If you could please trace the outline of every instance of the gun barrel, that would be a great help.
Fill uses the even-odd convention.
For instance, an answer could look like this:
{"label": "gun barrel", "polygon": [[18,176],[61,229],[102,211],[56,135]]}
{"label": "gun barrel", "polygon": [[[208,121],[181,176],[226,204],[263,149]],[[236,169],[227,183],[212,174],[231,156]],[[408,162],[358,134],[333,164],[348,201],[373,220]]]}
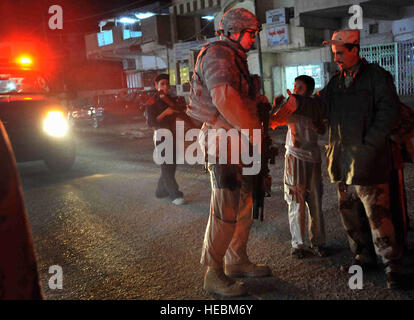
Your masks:
{"label": "gun barrel", "polygon": [[274,162],[275,151],[272,145],[272,141],[268,134],[268,129],[271,106],[269,103],[258,103],[257,107],[260,120],[263,126],[264,135],[262,138],[262,147],[261,168],[259,174],[255,177],[254,182],[252,217],[261,221],[263,221],[264,217],[264,198],[270,196],[271,182],[271,177],[270,179],[268,164]]}

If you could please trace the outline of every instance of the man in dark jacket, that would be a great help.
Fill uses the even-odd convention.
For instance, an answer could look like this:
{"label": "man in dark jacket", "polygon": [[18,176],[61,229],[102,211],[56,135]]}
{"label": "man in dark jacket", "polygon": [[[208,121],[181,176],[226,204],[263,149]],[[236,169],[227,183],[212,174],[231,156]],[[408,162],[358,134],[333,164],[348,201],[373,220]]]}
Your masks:
{"label": "man in dark jacket", "polygon": [[[331,45],[335,61],[340,68],[340,72],[333,76],[326,87],[314,98],[291,96],[285,110],[280,111],[287,116],[297,108],[294,113],[311,116],[314,120],[323,118],[328,120],[329,132],[329,142],[326,153],[330,180],[338,185],[339,212],[348,237],[350,248],[354,257],[353,265],[360,265],[367,270],[376,264],[376,255],[380,257],[385,266],[388,288],[395,288],[399,285],[402,250],[396,239],[394,226],[392,222],[390,208],[389,181],[392,168],[391,160],[390,135],[400,114],[399,101],[391,75],[376,64],[372,64],[359,57],[359,30],[342,30],[334,33],[332,39],[323,43]],[[272,123],[273,128],[278,123]]]}
{"label": "man in dark jacket", "polygon": [[154,129],[154,137],[155,149],[163,141],[157,141],[157,133],[158,129],[169,129],[173,136],[173,163],[161,163],[161,175],[158,181],[156,192],[156,197],[161,198],[170,197],[173,204],[178,205],[186,204],[183,195],[183,194],[180,190],[175,178],[176,166],[176,156],[175,151],[176,147],[175,143],[176,125],[177,117],[180,112],[176,109],[177,100],[169,95],[169,91],[170,87],[168,74],[160,74],[155,77],[154,81],[157,92],[155,96],[151,98],[146,109],[147,124]]}

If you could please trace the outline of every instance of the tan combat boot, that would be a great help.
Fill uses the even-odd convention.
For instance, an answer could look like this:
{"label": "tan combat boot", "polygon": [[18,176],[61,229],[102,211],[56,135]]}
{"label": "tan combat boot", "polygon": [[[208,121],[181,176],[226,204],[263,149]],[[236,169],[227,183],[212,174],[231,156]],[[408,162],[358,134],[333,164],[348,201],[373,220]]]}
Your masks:
{"label": "tan combat boot", "polygon": [[231,265],[226,264],[225,267],[225,275],[232,278],[249,277],[262,277],[271,275],[271,271],[269,267],[265,265],[255,264],[250,262],[250,261],[248,262],[243,264]]}
{"label": "tan combat boot", "polygon": [[229,297],[240,296],[247,294],[247,290],[242,282],[235,281],[228,277],[224,274],[223,269],[215,269],[211,267],[208,267],[204,279],[204,285],[203,287],[207,292]]}

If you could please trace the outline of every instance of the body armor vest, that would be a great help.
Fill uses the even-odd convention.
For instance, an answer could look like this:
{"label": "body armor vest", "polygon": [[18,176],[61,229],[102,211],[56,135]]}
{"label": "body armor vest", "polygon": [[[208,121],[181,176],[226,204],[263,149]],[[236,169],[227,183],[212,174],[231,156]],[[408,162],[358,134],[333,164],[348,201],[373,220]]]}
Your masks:
{"label": "body armor vest", "polygon": [[[211,95],[206,86],[202,67],[202,63],[209,49],[215,46],[222,46],[228,48],[234,52],[235,61],[233,63],[229,61],[229,69],[235,65],[234,75],[237,79],[238,87],[234,88],[243,96],[253,96],[252,89],[252,81],[249,73],[246,59],[240,56],[238,52],[229,44],[222,40],[207,44],[203,47],[198,56],[191,81],[190,100],[189,104],[187,107],[187,114],[191,117],[199,121],[214,124],[219,114],[219,113],[212,101]],[[208,59],[212,59],[214,57],[207,57]],[[232,81],[233,84],[236,81]]]}

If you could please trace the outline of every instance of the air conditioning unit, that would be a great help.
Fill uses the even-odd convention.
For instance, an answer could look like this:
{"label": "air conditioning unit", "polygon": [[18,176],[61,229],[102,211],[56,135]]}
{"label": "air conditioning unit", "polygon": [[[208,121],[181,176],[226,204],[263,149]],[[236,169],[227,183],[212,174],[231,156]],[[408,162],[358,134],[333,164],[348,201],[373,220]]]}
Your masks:
{"label": "air conditioning unit", "polygon": [[170,15],[156,15],[141,21],[142,43],[155,42],[162,45],[166,44],[171,40],[171,36]]}

